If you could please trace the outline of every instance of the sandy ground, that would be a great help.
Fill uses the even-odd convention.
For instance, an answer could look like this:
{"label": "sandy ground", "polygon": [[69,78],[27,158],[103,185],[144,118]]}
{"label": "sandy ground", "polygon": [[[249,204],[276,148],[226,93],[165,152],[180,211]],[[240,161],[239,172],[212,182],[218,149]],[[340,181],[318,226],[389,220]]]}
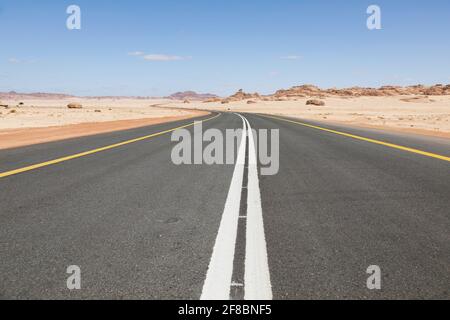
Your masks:
{"label": "sandy ground", "polygon": [[[136,119],[149,118],[162,118],[166,117],[191,115],[192,111],[176,110],[156,107],[160,104],[170,102],[170,100],[136,99],[72,99],[52,100],[23,100],[24,106],[18,106],[19,101],[2,101],[3,104],[7,104],[11,106],[8,110],[0,107],[0,130],[23,128],[34,128],[39,127],[60,126],[90,122],[99,122]],[[68,109],[67,105],[74,102],[81,103],[84,109]]]}
{"label": "sandy ground", "polygon": [[[10,105],[8,109],[0,107],[0,149],[10,148],[95,134],[102,133],[179,120],[207,114],[207,112],[158,107],[162,103],[169,103],[165,100],[138,99],[65,99],[63,100],[24,100],[22,106],[17,106],[19,101],[2,101],[2,103]],[[67,103],[78,102],[83,105],[83,109],[67,109]]]}
{"label": "sandy ground", "polygon": [[427,97],[405,96],[396,96],[392,97],[374,97],[342,98],[336,97],[321,99],[327,103],[324,107],[306,105],[307,98],[301,98],[296,101],[259,101],[255,104],[249,104],[245,101],[233,102],[226,104],[217,103],[183,104],[175,104],[179,107],[194,107],[212,110],[246,112],[288,116],[308,120],[319,120],[323,122],[340,123],[352,126],[369,127],[450,138],[450,96],[433,96]]}
{"label": "sandy ground", "polygon": [[[147,99],[94,99],[26,100],[18,107],[19,101],[1,101],[11,106],[7,109],[0,107],[0,149],[16,147],[39,143],[126,129],[153,124],[183,119],[206,114],[203,110],[231,111],[257,113],[288,116],[301,119],[343,124],[354,126],[368,127],[450,138],[450,96],[395,96],[393,97],[371,97],[349,98],[332,97],[323,99],[326,103],[324,107],[306,105],[307,98],[301,98],[295,101],[259,101],[255,104],[247,104],[247,101],[232,102],[228,104],[195,102],[188,104],[169,100]],[[78,102],[83,105],[83,109],[67,109],[67,103]]]}

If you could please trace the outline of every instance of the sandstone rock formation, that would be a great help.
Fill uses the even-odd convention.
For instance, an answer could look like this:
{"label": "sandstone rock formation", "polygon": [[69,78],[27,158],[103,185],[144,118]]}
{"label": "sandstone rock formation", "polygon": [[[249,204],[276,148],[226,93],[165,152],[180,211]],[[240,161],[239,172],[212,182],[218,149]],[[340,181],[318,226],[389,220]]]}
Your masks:
{"label": "sandstone rock formation", "polygon": [[288,99],[296,98],[313,97],[320,98],[336,96],[341,97],[382,96],[411,95],[422,95],[426,96],[431,95],[450,95],[450,85],[437,84],[433,86],[428,86],[418,85],[405,87],[397,86],[383,86],[379,88],[371,88],[355,87],[340,89],[333,88],[329,89],[321,89],[316,86],[310,85],[295,86],[289,89],[277,91],[274,95],[270,96],[271,100],[275,100],[283,98]]}
{"label": "sandstone rock formation", "polygon": [[249,94],[251,93],[246,93],[241,89],[233,95],[228,98],[231,101],[240,101],[250,99],[259,99],[261,98],[259,94],[257,93]]}
{"label": "sandstone rock formation", "polygon": [[82,105],[78,103],[70,103],[66,106],[70,109],[82,109]]}

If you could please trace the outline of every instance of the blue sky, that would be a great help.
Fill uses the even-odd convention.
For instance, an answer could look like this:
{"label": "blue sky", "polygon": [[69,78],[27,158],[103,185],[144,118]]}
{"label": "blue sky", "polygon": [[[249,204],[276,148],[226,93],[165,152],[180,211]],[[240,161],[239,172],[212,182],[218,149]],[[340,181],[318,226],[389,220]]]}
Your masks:
{"label": "blue sky", "polygon": [[[315,84],[322,87],[375,86],[390,84],[417,84],[450,83],[450,1],[384,0],[187,0],[0,0],[0,91],[32,92],[37,91],[70,93],[80,95],[128,95],[161,96],[183,90],[191,90],[227,95],[239,89],[269,93],[275,90],[305,83]],[[66,8],[72,4],[80,5],[82,14],[82,30],[70,31],[66,28]],[[382,30],[369,31],[366,26],[366,8],[372,4],[380,5],[382,12]],[[170,61],[154,61],[162,57],[153,55],[164,55]],[[142,55],[129,55],[139,51]]]}

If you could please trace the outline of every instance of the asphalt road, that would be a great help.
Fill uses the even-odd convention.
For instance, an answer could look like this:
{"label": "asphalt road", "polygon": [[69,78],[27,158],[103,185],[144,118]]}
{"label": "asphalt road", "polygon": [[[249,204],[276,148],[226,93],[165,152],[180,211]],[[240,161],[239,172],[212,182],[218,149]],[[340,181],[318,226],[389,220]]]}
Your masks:
{"label": "asphalt road", "polygon": [[[211,294],[220,292],[233,299],[251,298],[270,299],[450,299],[450,162],[440,159],[265,116],[245,114],[248,126],[238,114],[226,113],[203,123],[203,130],[213,128],[221,130],[243,128],[264,129],[279,129],[280,167],[278,174],[271,176],[254,174],[262,166],[252,163],[257,143],[250,131],[234,151],[245,162],[228,165],[174,165],[170,154],[176,144],[170,140],[170,132],[8,176],[1,177],[3,173],[191,124],[189,120],[15,149],[0,151],[0,298],[5,299],[186,299],[213,298]],[[307,122],[308,124],[450,157],[450,140]],[[68,290],[66,267],[77,264],[81,269],[81,290]],[[368,290],[366,269],[373,264],[381,268],[381,290]]]}

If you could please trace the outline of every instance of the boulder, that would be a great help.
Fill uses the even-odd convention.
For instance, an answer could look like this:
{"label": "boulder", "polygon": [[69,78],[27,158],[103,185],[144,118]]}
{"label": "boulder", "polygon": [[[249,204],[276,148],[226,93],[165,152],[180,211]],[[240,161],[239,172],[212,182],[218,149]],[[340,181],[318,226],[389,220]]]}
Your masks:
{"label": "boulder", "polygon": [[70,109],[82,109],[82,105],[78,103],[70,103],[66,106]]}
{"label": "boulder", "polygon": [[313,100],[308,100],[306,103],[306,105],[324,106],[325,106],[325,102],[320,100],[312,99]]}

